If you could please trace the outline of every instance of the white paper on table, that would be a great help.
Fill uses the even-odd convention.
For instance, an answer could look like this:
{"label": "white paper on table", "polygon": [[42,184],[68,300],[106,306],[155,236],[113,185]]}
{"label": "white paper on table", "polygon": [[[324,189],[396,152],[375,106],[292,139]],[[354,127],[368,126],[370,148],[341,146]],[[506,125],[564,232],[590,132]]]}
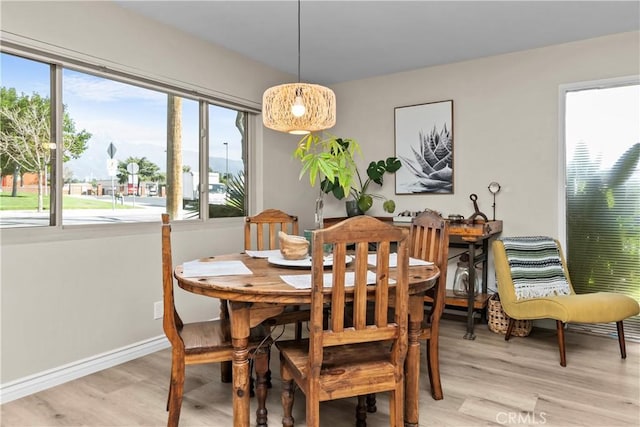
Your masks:
{"label": "white paper on table", "polygon": [[278,249],[274,250],[246,250],[245,253],[251,257],[256,258],[267,258],[275,256],[281,255],[281,251]]}
{"label": "white paper on table", "polygon": [[[409,260],[409,266],[432,266],[434,262],[432,262],[410,257]],[[397,253],[391,253],[389,256],[389,267],[393,268],[397,267]],[[368,264],[371,265],[376,266],[377,254],[368,254]]]}
{"label": "white paper on table", "polygon": [[204,262],[199,260],[185,262],[183,265],[183,277],[206,277],[215,276],[238,275],[253,275],[252,271],[241,261],[217,261],[213,260]]}
{"label": "white paper on table", "polygon": [[[303,275],[281,275],[280,277],[284,282],[297,289],[311,289],[312,279],[311,274],[305,274]],[[355,282],[355,272],[345,272],[345,286],[354,286]],[[324,288],[332,287],[332,273],[326,273],[323,275],[324,281]],[[376,284],[376,275],[374,272],[367,270],[367,284]],[[395,283],[394,279],[390,279],[389,282],[391,284]]]}

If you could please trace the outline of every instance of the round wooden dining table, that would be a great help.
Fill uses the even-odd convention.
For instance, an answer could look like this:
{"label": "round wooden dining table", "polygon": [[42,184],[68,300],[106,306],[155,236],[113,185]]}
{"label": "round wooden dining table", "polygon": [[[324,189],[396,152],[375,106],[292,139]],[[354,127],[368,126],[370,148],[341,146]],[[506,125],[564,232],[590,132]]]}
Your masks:
{"label": "round wooden dining table", "polygon": [[[297,289],[283,281],[281,275],[310,274],[311,269],[289,268],[270,264],[266,258],[254,258],[244,253],[238,253],[209,257],[200,259],[201,262],[230,261],[241,261],[253,274],[220,276],[185,277],[182,264],[174,269],[174,275],[180,287],[186,291],[227,301],[231,327],[231,336],[234,349],[232,365],[232,374],[233,418],[235,427],[248,427],[250,423],[250,402],[249,397],[250,371],[248,346],[250,329],[283,312],[285,307],[311,304],[311,289]],[[423,266],[409,266],[410,289],[409,316],[409,346],[405,364],[405,426],[418,426],[419,379],[420,365],[420,345],[418,338],[424,316],[423,297],[424,292],[433,286],[440,273],[435,265]],[[266,414],[258,420],[258,425],[266,425]],[[332,290],[327,287],[326,292],[328,302]],[[394,279],[395,269],[390,268],[390,276]]]}

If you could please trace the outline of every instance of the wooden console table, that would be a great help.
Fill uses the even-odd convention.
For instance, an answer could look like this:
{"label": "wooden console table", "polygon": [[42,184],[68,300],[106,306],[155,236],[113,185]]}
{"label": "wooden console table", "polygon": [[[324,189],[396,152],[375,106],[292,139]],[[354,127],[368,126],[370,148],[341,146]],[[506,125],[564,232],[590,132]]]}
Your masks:
{"label": "wooden console table", "polygon": [[[474,267],[477,263],[482,262],[482,292],[474,297],[473,293],[470,293],[466,302],[463,298],[455,297],[452,292],[447,291],[447,296],[444,304],[454,306],[467,307],[467,331],[463,338],[471,340],[475,339],[473,314],[475,310],[480,310],[483,314],[487,306],[490,295],[487,288],[488,282],[488,270],[487,266],[488,258],[489,242],[490,238],[497,235],[502,232],[502,220],[495,220],[493,221],[476,221],[472,223],[465,221],[461,223],[450,223],[449,230],[450,242],[450,246],[459,247],[466,247],[469,255],[469,284],[475,283],[475,278],[476,270]],[[479,254],[476,250],[479,245],[481,251]]]}
{"label": "wooden console table", "polygon": [[[487,288],[488,271],[487,264],[488,260],[489,240],[502,232],[503,224],[501,220],[487,221],[478,220],[472,223],[466,220],[459,222],[449,222],[450,247],[462,247],[467,249],[469,256],[469,283],[474,283],[476,270],[472,267],[481,262],[482,266],[482,292],[478,295],[469,294],[468,299],[455,296],[449,289],[445,300],[445,305],[467,308],[467,330],[463,338],[471,340],[475,339],[474,328],[474,312],[479,310],[482,314],[486,309],[490,295]],[[346,217],[324,218],[324,226],[327,227],[346,219]],[[410,222],[394,222],[394,225],[406,227],[410,226]],[[375,217],[384,221],[393,221],[393,217]]]}

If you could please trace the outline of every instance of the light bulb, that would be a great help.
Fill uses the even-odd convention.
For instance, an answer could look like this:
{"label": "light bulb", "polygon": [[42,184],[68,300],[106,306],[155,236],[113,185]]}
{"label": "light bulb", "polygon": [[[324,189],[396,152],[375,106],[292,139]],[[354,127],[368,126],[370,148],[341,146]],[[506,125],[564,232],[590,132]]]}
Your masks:
{"label": "light bulb", "polygon": [[302,99],[302,95],[297,95],[295,98],[294,104],[292,105],[291,110],[292,114],[296,117],[300,117],[304,115],[306,111],[306,109]]}

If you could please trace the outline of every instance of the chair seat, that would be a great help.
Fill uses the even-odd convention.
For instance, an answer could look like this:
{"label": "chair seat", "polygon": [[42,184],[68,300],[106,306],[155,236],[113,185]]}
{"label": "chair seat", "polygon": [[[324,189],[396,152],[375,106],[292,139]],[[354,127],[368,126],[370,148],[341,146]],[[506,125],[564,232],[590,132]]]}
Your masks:
{"label": "chair seat", "polygon": [[565,295],[524,300],[516,300],[507,312],[508,315],[516,319],[528,319],[551,318],[567,323],[602,323],[617,322],[638,314],[640,310],[638,303],[632,298],[623,294],[608,292],[597,292],[597,293]]}
{"label": "chair seat", "polygon": [[[213,349],[220,352],[227,348],[228,352],[221,353],[220,360],[231,360],[233,349],[231,338],[230,322],[226,319],[216,319],[210,321],[196,322],[185,324],[179,332],[184,344],[186,354],[194,354],[210,352]],[[251,329],[251,334],[249,338],[249,350],[253,349],[262,342],[267,334],[264,327],[259,326]]]}
{"label": "chair seat", "polygon": [[[320,400],[324,401],[361,394],[381,392],[389,389],[396,381],[394,377],[394,367],[390,362],[391,345],[386,342],[372,342],[374,343],[353,344],[324,348],[323,362],[320,374]],[[284,341],[276,341],[281,357],[285,359],[294,370],[293,377],[306,378],[308,373],[309,345],[309,339]],[[372,384],[370,379],[376,377],[376,383]],[[345,384],[350,384],[345,392]]]}

